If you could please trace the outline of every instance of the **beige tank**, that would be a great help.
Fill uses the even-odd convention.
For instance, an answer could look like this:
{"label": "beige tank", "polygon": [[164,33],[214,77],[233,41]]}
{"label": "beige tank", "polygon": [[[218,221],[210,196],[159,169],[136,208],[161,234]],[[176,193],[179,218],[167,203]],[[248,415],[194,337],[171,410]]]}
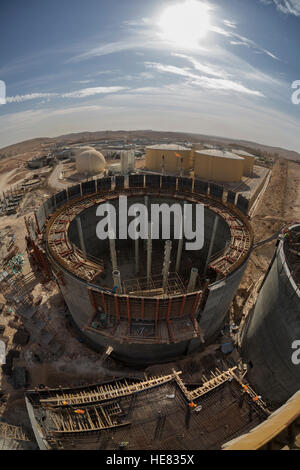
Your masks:
{"label": "beige tank", "polygon": [[191,168],[192,162],[192,152],[189,148],[178,145],[170,145],[166,144],[164,145],[159,145],[151,146],[146,149],[146,168],[161,173],[163,165],[166,172],[172,174],[180,174],[182,168],[183,172],[187,171]]}
{"label": "beige tank", "polygon": [[88,149],[76,156],[76,169],[78,173],[80,173],[91,176],[103,172],[106,166],[106,162],[104,156],[99,152],[93,149]]}
{"label": "beige tank", "polygon": [[219,182],[238,182],[242,180],[244,169],[244,158],[229,152],[216,149],[207,149],[195,152],[194,173],[196,177],[203,179]]}
{"label": "beige tank", "polygon": [[232,152],[237,155],[243,158],[244,158],[244,170],[243,175],[246,176],[250,176],[252,175],[254,170],[255,156],[245,151],[241,150],[237,150],[233,149]]}

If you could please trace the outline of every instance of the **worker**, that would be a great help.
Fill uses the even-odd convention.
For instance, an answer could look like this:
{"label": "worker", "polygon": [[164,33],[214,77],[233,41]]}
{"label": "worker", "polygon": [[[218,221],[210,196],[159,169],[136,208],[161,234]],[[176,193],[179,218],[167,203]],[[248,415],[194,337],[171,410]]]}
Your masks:
{"label": "worker", "polygon": [[67,401],[63,401],[62,404],[63,406],[67,406],[68,404],[68,402]]}
{"label": "worker", "polygon": [[249,389],[248,386],[247,386],[243,384],[242,383],[242,387],[244,392],[248,392]]}
{"label": "worker", "polygon": [[197,408],[197,405],[195,403],[191,402],[190,401],[189,406],[191,409]]}
{"label": "worker", "polygon": [[255,396],[253,399],[254,402],[257,402],[260,398],[261,400],[261,396]]}
{"label": "worker", "polygon": [[78,409],[74,410],[74,413],[80,415],[84,415],[85,413],[85,411],[81,409]]}

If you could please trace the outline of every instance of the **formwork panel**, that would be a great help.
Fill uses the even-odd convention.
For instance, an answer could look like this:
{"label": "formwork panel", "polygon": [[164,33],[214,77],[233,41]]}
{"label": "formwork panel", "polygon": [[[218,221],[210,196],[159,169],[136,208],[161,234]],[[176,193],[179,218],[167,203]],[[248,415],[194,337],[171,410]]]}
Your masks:
{"label": "formwork panel", "polygon": [[93,180],[94,181],[90,181],[82,183],[82,193],[83,195],[94,194],[95,192],[95,181]]}
{"label": "formwork panel", "polygon": [[180,189],[184,191],[192,191],[192,186],[193,180],[190,178],[178,178],[178,189]]}
{"label": "formwork panel", "polygon": [[162,176],[162,189],[170,189],[175,191],[176,190],[177,178],[172,176]]}
{"label": "formwork panel", "polygon": [[54,213],[56,209],[55,201],[55,197],[53,196],[47,200],[44,204],[45,211],[47,219],[52,213]]}
{"label": "formwork panel", "polygon": [[115,189],[123,189],[124,187],[124,176],[116,176],[115,179]]}
{"label": "formwork panel", "polygon": [[227,196],[227,202],[233,205],[235,204],[236,197],[236,193],[233,191],[229,190]]}
{"label": "formwork panel", "polygon": [[112,182],[111,178],[102,178],[97,180],[97,192],[103,192],[110,191],[111,189]]}
{"label": "formwork panel", "polygon": [[194,191],[195,193],[206,194],[208,193],[208,183],[203,181],[195,180],[194,183]]}
{"label": "formwork panel", "polygon": [[213,183],[211,183],[210,186],[210,195],[222,201],[223,195],[224,190],[222,186],[217,185]]}
{"label": "formwork panel", "polygon": [[36,212],[36,218],[38,226],[40,233],[43,229],[45,224],[46,218],[45,213],[45,209],[44,205],[43,205],[39,207],[39,208]]}
{"label": "formwork panel", "polygon": [[129,187],[144,187],[144,175],[130,175],[129,178]]}
{"label": "formwork panel", "polygon": [[67,194],[66,190],[64,190],[57,194],[56,195],[55,199],[56,203],[56,209],[57,209],[63,205],[67,200]]}
{"label": "formwork panel", "polygon": [[240,194],[239,194],[236,206],[237,206],[237,208],[241,210],[245,215],[247,215],[249,206],[249,200],[245,198]]}
{"label": "formwork panel", "polygon": [[73,199],[77,197],[80,197],[81,193],[80,185],[76,185],[68,188],[68,193],[69,199]]}
{"label": "formwork panel", "polygon": [[153,187],[153,189],[157,189],[160,188],[161,184],[161,176],[159,175],[146,175],[146,187],[151,190]]}

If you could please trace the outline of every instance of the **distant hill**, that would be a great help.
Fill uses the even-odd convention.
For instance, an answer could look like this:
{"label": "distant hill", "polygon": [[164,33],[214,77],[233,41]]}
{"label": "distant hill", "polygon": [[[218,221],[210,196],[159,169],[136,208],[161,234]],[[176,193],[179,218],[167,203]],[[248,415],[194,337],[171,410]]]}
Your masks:
{"label": "distant hill", "polygon": [[236,148],[240,148],[250,151],[255,154],[277,158],[279,157],[300,162],[300,154],[294,151],[283,149],[249,141],[190,133],[178,132],[164,132],[149,130],[128,131],[120,130],[116,131],[82,132],[64,135],[53,138],[38,138],[22,142],[0,149],[0,158],[12,157],[18,155],[28,152],[32,152],[41,153],[46,152],[54,148],[58,145],[68,145],[86,143],[98,142],[102,140],[120,140],[145,139],[170,142],[179,141],[188,141],[192,143],[208,143],[212,145],[218,145]]}

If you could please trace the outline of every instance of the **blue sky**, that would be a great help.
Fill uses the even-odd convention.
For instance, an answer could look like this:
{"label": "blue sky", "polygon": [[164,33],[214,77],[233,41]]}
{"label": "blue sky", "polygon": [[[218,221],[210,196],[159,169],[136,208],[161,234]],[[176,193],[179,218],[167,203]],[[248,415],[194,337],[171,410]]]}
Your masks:
{"label": "blue sky", "polygon": [[71,132],[128,129],[147,129],[191,132],[246,139],[300,151],[300,105],[293,104],[291,100],[293,82],[300,79],[299,45],[300,41],[300,0],[42,0],[2,0],[0,8],[1,16],[0,45],[0,79],[6,82],[7,103],[0,106],[0,147],[35,137],[60,135]]}

